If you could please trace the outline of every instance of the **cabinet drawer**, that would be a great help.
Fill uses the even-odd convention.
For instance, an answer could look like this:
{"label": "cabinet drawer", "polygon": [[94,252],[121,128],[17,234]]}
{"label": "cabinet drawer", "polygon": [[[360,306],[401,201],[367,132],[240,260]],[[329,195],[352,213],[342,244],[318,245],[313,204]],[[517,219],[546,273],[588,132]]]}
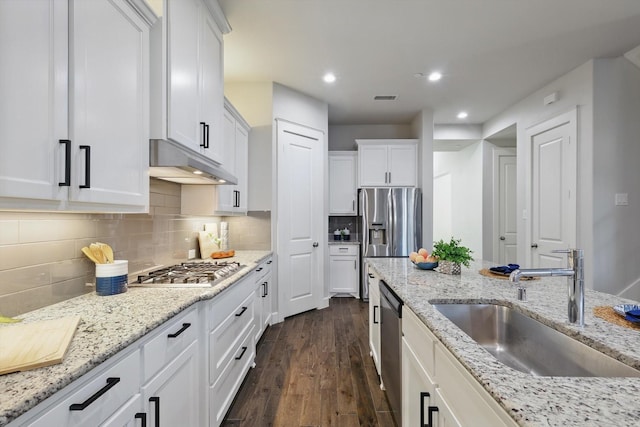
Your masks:
{"label": "cabinet drawer", "polygon": [[255,277],[253,271],[233,284],[210,302],[208,306],[208,331],[212,331],[216,328],[235,311],[246,298],[255,291]]}
{"label": "cabinet drawer", "polygon": [[437,344],[435,350],[435,360],[437,375],[435,379],[441,399],[446,403],[447,409],[460,425],[470,425],[482,427],[516,426],[515,421],[510,417],[478,382],[442,344]]}
{"label": "cabinet drawer", "polygon": [[223,370],[234,357],[239,343],[246,334],[246,332],[254,323],[254,294],[252,293],[213,331],[209,335],[209,383],[214,384],[218,379]]}
{"label": "cabinet drawer", "polygon": [[262,282],[265,276],[271,273],[272,271],[272,264],[273,262],[271,258],[269,258],[264,261],[254,270],[256,283]]}
{"label": "cabinet drawer", "polygon": [[144,375],[143,382],[147,381],[169,362],[177,356],[191,343],[198,338],[199,323],[197,307],[194,307],[186,313],[169,320],[159,327],[159,332],[153,334],[157,335],[143,346]]}
{"label": "cabinet drawer", "polygon": [[251,327],[242,337],[241,342],[235,347],[233,356],[230,362],[221,373],[217,382],[210,389],[209,397],[210,407],[210,426],[219,426],[231,403],[245,376],[249,369],[253,364],[255,359],[255,344],[253,339],[255,332]]}
{"label": "cabinet drawer", "polygon": [[[62,426],[71,427],[98,426],[137,394],[140,386],[140,351],[136,350],[97,375],[90,372],[85,376],[94,378],[80,388],[75,381],[66,387],[72,390],[78,388],[75,392],[50,410],[45,412],[33,422],[25,425],[32,427],[41,427]],[[84,409],[71,410],[71,405],[83,404]],[[87,404],[91,398],[98,396],[95,400]]]}
{"label": "cabinet drawer", "polygon": [[402,311],[403,315],[402,324],[402,332],[407,343],[415,353],[420,364],[430,377],[435,378],[436,371],[435,358],[435,345],[439,341],[417,316],[417,315],[406,306],[404,306]]}
{"label": "cabinet drawer", "polygon": [[358,255],[358,245],[329,245],[329,254],[333,256],[334,255],[352,255],[350,256]]}

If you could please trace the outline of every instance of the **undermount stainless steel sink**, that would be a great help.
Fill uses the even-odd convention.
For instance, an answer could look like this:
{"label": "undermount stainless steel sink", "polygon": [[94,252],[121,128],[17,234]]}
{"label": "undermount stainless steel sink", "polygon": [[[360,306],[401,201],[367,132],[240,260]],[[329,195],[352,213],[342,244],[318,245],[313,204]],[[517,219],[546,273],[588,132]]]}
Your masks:
{"label": "undermount stainless steel sink", "polygon": [[433,306],[501,362],[514,369],[537,376],[592,377],[640,377],[640,371],[622,363],[550,327],[511,308],[493,304],[474,304],[440,303]]}

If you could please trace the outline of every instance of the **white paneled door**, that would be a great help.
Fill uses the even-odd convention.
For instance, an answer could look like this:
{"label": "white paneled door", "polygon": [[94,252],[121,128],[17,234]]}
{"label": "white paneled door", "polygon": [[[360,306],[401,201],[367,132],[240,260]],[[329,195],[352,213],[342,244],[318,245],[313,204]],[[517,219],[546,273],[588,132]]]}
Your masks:
{"label": "white paneled door", "polygon": [[527,129],[527,139],[530,143],[532,152],[531,259],[532,267],[566,267],[566,255],[556,253],[552,251],[576,247],[576,211],[577,161],[577,118],[576,109]]}
{"label": "white paneled door", "polygon": [[280,303],[279,312],[283,318],[318,307],[322,295],[323,283],[322,265],[323,247],[320,243],[323,230],[323,207],[324,203],[323,178],[323,158],[324,136],[322,132],[278,119],[277,124],[277,168],[278,172],[277,197],[277,251],[279,259],[278,276],[278,284],[280,295]]}
{"label": "white paneled door", "polygon": [[494,240],[494,260],[500,264],[517,263],[517,222],[516,207],[517,185],[517,172],[516,157],[511,150],[505,150],[495,149],[494,154],[495,173],[496,179],[494,193],[496,196],[494,209],[497,214],[496,219],[497,227]]}

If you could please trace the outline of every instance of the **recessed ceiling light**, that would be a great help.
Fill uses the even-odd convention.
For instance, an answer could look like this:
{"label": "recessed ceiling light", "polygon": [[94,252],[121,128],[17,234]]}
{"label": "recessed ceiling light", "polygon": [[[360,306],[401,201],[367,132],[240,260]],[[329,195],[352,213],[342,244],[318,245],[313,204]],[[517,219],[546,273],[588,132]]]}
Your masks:
{"label": "recessed ceiling light", "polygon": [[430,73],[428,77],[428,80],[433,82],[438,81],[442,78],[442,74],[439,72],[435,71],[431,73]]}
{"label": "recessed ceiling light", "polygon": [[203,174],[203,172],[199,170],[195,170],[194,169],[193,174],[199,175]]}
{"label": "recessed ceiling light", "polygon": [[332,73],[328,73],[323,76],[323,80],[327,83],[334,83],[336,80],[336,76]]}
{"label": "recessed ceiling light", "polygon": [[457,118],[460,119],[464,119],[468,117],[468,113],[464,111],[462,111],[458,113]]}

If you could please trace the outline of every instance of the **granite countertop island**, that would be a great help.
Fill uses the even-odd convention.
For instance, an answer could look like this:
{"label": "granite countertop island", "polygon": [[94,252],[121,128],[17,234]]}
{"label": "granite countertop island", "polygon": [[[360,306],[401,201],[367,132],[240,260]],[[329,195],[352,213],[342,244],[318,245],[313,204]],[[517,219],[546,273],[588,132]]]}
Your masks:
{"label": "granite countertop island", "polygon": [[640,370],[640,331],[615,325],[593,315],[593,308],[632,302],[615,296],[588,290],[585,297],[585,327],[581,328],[567,322],[567,279],[558,277],[526,281],[528,302],[517,301],[515,287],[505,279],[484,277],[478,270],[492,266],[486,262],[473,262],[470,268],[463,268],[462,275],[452,276],[432,271],[418,270],[407,258],[368,258],[367,262],[439,339],[518,424],[524,426],[640,426],[640,378],[552,377],[533,376],[510,368],[498,361],[430,304],[441,302],[474,303],[493,303],[511,307],[628,365]]}
{"label": "granite countertop island", "polygon": [[103,297],[93,292],[18,316],[25,323],[77,315],[81,320],[64,360],[61,364],[0,376],[0,426],[3,426],[122,350],[168,320],[199,301],[211,299],[243,277],[252,272],[257,265],[270,255],[271,251],[236,251],[236,256],[224,260],[236,261],[245,266],[230,277],[210,288],[142,288],[130,287],[126,293]]}

